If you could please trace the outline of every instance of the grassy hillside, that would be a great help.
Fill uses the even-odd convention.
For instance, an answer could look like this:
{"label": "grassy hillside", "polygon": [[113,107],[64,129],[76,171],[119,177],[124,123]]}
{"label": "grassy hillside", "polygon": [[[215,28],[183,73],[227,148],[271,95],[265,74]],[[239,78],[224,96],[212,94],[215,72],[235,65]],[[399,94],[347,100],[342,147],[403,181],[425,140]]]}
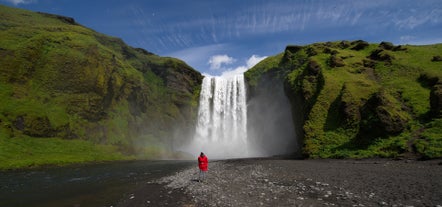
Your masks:
{"label": "grassy hillside", "polygon": [[[160,57],[145,50],[128,46],[120,39],[101,34],[77,24],[72,18],[48,14],[32,12],[0,6],[0,100],[0,167],[15,166],[4,163],[23,163],[18,165],[22,166],[64,162],[68,160],[76,161],[105,160],[132,158],[131,155],[142,155],[146,157],[157,157],[170,151],[171,143],[176,143],[193,129],[195,115],[202,76],[183,62],[177,59]],[[180,138],[173,136],[180,133]],[[65,159],[59,156],[70,157]]]}
{"label": "grassy hillside", "polygon": [[372,44],[363,41],[343,42],[334,42],[320,43],[304,46],[288,46],[284,53],[266,59],[247,72],[246,77],[251,88],[257,87],[263,74],[272,73],[281,81],[285,81],[285,90],[292,103],[292,110],[297,126],[299,136],[303,144],[301,149],[305,156],[316,158],[367,157],[383,157],[414,156],[425,158],[442,157],[442,64],[441,60],[442,44],[419,46],[406,45],[396,46],[390,43]]}

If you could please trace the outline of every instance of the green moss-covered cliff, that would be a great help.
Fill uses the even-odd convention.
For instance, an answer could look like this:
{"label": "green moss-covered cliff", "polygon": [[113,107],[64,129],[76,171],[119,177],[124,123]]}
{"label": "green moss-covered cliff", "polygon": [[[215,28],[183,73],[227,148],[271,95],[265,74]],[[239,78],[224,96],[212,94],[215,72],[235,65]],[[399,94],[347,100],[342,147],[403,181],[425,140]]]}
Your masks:
{"label": "green moss-covered cliff", "polygon": [[[202,75],[178,59],[160,57],[145,50],[128,46],[120,39],[101,34],[77,24],[72,18],[48,14],[32,12],[0,6],[0,163],[24,160],[22,165],[31,165],[40,163],[26,163],[26,159],[33,159],[40,155],[45,159],[71,153],[66,148],[78,146],[78,151],[71,156],[78,156],[83,151],[81,147],[85,145],[93,148],[85,150],[101,152],[97,144],[108,147],[104,153],[140,154],[158,156],[192,132],[197,109],[199,91]],[[49,157],[45,157],[45,147],[49,155],[53,149],[60,150]],[[88,160],[101,160],[100,155],[83,159]],[[64,161],[53,158],[58,162]],[[73,142],[69,140],[83,140]]]}
{"label": "green moss-covered cliff", "polygon": [[442,60],[442,44],[419,46],[404,45],[396,46],[390,43],[370,44],[364,41],[343,41],[312,44],[304,46],[287,46],[285,52],[264,60],[246,73],[246,78],[252,91],[265,83],[263,77],[271,75],[274,79],[284,83],[284,91],[290,100],[295,128],[300,148],[293,150],[302,152],[305,156],[314,158],[369,157],[386,157],[415,156],[425,158],[442,157]]}

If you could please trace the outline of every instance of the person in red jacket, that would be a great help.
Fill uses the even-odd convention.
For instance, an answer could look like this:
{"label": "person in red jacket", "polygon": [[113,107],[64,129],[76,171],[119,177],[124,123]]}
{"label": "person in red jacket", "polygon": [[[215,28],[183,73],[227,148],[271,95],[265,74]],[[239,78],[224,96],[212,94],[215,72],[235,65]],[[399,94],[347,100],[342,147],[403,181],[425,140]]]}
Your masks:
{"label": "person in red jacket", "polygon": [[208,170],[208,159],[203,152],[201,152],[199,157],[198,158],[198,165],[200,170],[199,175],[199,182],[203,181],[205,179],[205,175]]}

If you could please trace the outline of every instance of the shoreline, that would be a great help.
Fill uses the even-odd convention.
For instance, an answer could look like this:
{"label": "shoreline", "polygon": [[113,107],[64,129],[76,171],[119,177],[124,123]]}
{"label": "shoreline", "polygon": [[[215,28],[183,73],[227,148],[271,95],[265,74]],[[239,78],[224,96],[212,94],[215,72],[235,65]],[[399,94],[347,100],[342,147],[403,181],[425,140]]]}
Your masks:
{"label": "shoreline", "polygon": [[272,158],[247,158],[245,159],[237,159],[213,161],[209,163],[209,171],[207,175],[207,181],[200,183],[195,181],[198,171],[197,166],[189,168],[147,184],[124,198],[117,206],[442,206],[442,159],[436,159],[425,161],[381,159],[352,159],[334,160],[330,159],[312,160],[295,160]]}

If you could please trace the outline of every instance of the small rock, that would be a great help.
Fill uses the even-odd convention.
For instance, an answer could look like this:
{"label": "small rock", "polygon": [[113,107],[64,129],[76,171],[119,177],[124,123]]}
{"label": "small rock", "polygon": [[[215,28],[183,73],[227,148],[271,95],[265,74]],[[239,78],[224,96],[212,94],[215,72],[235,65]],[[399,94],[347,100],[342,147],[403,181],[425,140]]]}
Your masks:
{"label": "small rock", "polygon": [[133,195],[131,195],[129,199],[134,199],[136,197]]}

